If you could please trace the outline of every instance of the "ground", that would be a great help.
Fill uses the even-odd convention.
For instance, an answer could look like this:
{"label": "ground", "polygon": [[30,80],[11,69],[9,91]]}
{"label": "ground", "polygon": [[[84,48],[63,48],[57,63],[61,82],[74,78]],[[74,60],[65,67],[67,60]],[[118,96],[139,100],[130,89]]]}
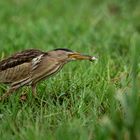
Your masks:
{"label": "ground", "polygon": [[[30,48],[37,48],[46,51],[56,48],[68,48],[76,51],[95,56],[99,58],[97,63],[93,63],[85,61],[72,62],[66,65],[60,73],[53,77],[40,83],[37,90],[38,94],[38,99],[33,99],[30,88],[26,87],[22,88],[11,96],[4,102],[0,102],[0,132],[1,140],[50,140],[92,140],[107,139],[105,140],[123,139],[127,140],[134,139],[140,139],[140,64],[140,11],[140,2],[137,0],[82,0],[39,0],[0,0],[0,58],[2,59],[9,56],[15,52]],[[26,102],[19,101],[20,94],[28,93],[28,97]],[[2,95],[6,89],[5,85],[0,84],[0,95]]]}

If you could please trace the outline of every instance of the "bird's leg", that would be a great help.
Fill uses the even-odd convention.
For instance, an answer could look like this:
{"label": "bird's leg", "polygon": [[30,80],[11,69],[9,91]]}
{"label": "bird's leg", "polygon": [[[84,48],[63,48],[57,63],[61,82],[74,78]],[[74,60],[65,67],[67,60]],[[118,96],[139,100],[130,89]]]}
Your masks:
{"label": "bird's leg", "polygon": [[32,91],[33,96],[36,97],[37,94],[36,89],[36,83],[35,83],[31,85]]}
{"label": "bird's leg", "polygon": [[13,93],[17,88],[18,87],[10,87],[8,91],[5,93],[4,94],[4,95],[0,97],[0,101],[5,99]]}

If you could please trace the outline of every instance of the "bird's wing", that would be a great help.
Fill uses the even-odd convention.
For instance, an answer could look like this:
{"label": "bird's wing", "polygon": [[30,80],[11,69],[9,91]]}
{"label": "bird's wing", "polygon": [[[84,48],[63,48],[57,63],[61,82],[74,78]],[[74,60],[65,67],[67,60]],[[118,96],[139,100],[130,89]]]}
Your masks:
{"label": "bird's wing", "polygon": [[37,57],[42,54],[46,54],[45,53],[39,50],[34,49],[31,49],[27,50],[17,53],[10,57],[4,60],[0,61],[0,71],[6,70],[6,69],[14,67],[18,65],[22,65],[20,64],[31,62],[32,60],[33,59]]}

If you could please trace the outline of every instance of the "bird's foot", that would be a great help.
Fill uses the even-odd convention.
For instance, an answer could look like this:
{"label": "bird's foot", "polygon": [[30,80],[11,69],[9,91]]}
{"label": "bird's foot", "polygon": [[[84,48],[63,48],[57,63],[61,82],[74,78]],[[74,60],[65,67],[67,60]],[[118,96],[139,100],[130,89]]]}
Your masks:
{"label": "bird's foot", "polygon": [[27,94],[22,94],[20,97],[20,101],[26,101],[27,99]]}

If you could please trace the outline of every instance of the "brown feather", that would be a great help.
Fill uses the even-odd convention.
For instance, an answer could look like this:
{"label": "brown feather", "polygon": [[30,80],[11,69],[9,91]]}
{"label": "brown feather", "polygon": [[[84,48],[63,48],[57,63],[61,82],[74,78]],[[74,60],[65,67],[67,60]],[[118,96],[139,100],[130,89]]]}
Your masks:
{"label": "brown feather", "polygon": [[27,50],[17,53],[10,57],[1,61],[0,62],[0,71],[7,70],[5,69],[11,68],[24,63],[27,62],[29,62],[34,58],[42,54],[46,54],[46,53],[39,50],[33,49],[29,49],[31,50]]}
{"label": "brown feather", "polygon": [[33,70],[31,76],[32,74],[31,80],[32,78],[33,83],[35,83],[45,78],[46,78],[51,75],[55,73],[61,69],[64,64],[65,63],[61,63],[59,62],[55,59],[48,56],[45,57],[44,56],[42,60],[40,64],[39,62],[38,68]]}
{"label": "brown feather", "polygon": [[30,63],[24,63],[19,65],[18,65],[12,68],[9,68],[3,71],[0,71],[0,82],[5,83],[10,83],[8,84],[13,83],[18,81],[22,81],[22,79],[24,79],[30,76],[30,73],[31,67]]}
{"label": "brown feather", "polygon": [[10,88],[0,99],[2,99],[10,95],[12,92],[25,85],[30,85],[32,88],[33,95],[34,94],[36,93],[36,85],[39,81],[49,77],[61,70],[65,63],[69,62],[68,53],[72,52],[65,49],[59,49],[47,52],[43,52],[39,50],[32,49],[28,50],[27,50],[17,53],[10,57],[4,60],[0,61],[0,82],[3,83],[8,83],[10,84]]}

